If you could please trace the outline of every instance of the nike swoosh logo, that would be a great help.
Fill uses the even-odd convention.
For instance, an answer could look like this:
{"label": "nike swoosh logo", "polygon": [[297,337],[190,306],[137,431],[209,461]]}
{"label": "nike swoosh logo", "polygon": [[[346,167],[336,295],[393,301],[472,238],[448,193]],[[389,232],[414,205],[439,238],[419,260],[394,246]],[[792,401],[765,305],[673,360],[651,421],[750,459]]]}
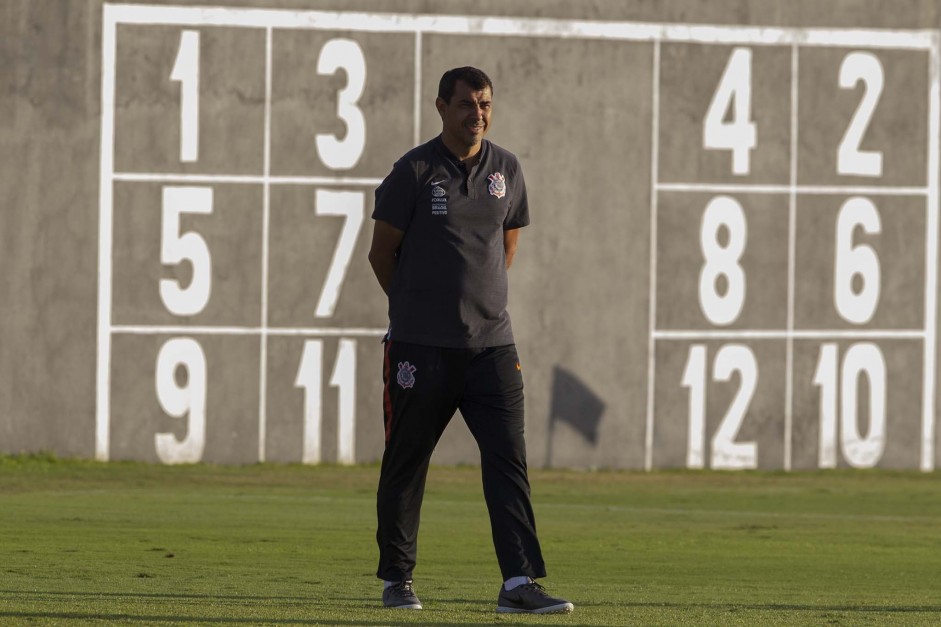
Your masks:
{"label": "nike swoosh logo", "polygon": [[441,179],[443,180],[435,181],[434,181],[430,183],[432,186],[441,184],[442,183],[447,182],[448,179]]}

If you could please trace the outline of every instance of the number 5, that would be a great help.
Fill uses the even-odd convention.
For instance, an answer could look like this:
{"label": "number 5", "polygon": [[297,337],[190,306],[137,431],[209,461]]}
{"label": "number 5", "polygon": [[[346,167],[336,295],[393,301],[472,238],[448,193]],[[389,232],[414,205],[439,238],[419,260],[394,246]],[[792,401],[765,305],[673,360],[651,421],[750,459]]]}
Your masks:
{"label": "number 5", "polygon": [[183,289],[176,279],[161,279],[159,286],[161,298],[169,311],[176,315],[193,315],[202,311],[208,302],[211,288],[211,259],[208,247],[202,236],[194,232],[180,233],[180,218],[182,213],[211,214],[213,210],[213,189],[203,187],[164,187],[163,192],[161,242],[161,263],[165,265],[178,264],[187,260],[192,264],[192,278],[189,286]]}

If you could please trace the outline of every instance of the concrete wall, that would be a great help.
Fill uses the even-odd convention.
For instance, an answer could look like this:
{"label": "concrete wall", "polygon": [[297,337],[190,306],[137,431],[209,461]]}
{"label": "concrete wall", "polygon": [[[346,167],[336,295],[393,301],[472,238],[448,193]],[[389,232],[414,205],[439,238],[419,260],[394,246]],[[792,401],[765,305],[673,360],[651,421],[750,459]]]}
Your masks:
{"label": "concrete wall", "polygon": [[[49,450],[72,456],[159,461],[371,461],[382,455],[380,337],[386,306],[365,259],[371,231],[372,190],[400,154],[441,130],[433,105],[437,79],[449,67],[473,63],[496,82],[492,139],[521,157],[530,195],[533,224],[524,230],[511,276],[511,312],[524,370],[530,462],[536,466],[813,468],[847,464],[926,469],[936,465],[938,158],[938,6],[936,2],[718,2],[479,2],[472,5],[441,1],[355,2],[239,1],[198,3],[236,9],[267,8],[275,12],[187,12],[168,2],[112,8],[107,23],[101,1],[11,0],[0,5],[0,160],[0,282],[0,452]],[[336,103],[349,75],[316,72],[319,55],[336,38],[356,42],[341,60],[356,74],[362,61],[364,142],[353,165],[317,149],[317,135],[346,136]],[[183,154],[182,92],[196,79],[173,69],[185,55],[198,55],[198,155]],[[438,463],[475,462],[474,443],[457,416],[435,453]],[[709,142],[730,142],[729,129],[754,123],[755,145],[733,150],[704,146],[704,122],[712,104],[718,127]],[[336,256],[347,264],[336,300],[324,288],[344,233],[355,235]],[[195,262],[161,261],[162,249],[198,255]],[[160,285],[176,283],[185,296],[162,295]],[[417,22],[415,16],[456,17]]]}

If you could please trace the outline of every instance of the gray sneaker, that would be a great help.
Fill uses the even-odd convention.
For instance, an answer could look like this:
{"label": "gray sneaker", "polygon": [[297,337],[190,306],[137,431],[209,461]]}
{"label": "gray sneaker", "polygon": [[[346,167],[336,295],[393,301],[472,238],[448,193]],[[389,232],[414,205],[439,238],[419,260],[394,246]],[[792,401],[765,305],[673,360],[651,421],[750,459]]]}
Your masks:
{"label": "gray sneaker", "polygon": [[508,591],[502,586],[498,599],[498,605],[496,609],[497,613],[533,613],[537,614],[560,613],[568,613],[574,611],[574,605],[563,599],[551,597],[541,585],[533,581],[528,584],[524,584]]}
{"label": "gray sneaker", "polygon": [[383,589],[383,603],[385,607],[399,609],[422,609],[421,603],[414,591],[412,585],[412,580],[405,580]]}

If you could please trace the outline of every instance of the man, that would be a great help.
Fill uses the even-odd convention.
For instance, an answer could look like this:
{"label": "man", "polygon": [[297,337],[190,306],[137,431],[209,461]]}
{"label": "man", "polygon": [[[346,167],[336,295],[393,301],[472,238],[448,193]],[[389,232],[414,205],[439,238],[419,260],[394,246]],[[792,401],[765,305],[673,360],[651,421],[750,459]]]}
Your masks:
{"label": "man", "polygon": [[383,601],[386,607],[422,609],[412,586],[420,511],[428,466],[434,448],[455,411],[459,409],[480,449],[484,491],[491,522],[493,540],[504,582],[498,597],[497,612],[555,613],[573,611],[573,604],[550,596],[533,580],[546,575],[532,511],[525,456],[522,373],[507,312],[507,273],[517,247],[519,228],[529,224],[527,194],[517,157],[483,138],[490,126],[493,86],[488,76],[476,68],[464,67],[447,71],[440,80],[436,106],[442,121],[442,134],[402,156],[376,191],[374,232],[369,259],[379,282],[389,299],[390,328],[385,340],[384,383],[385,446],[377,497],[379,561],[377,576],[385,581]]}

